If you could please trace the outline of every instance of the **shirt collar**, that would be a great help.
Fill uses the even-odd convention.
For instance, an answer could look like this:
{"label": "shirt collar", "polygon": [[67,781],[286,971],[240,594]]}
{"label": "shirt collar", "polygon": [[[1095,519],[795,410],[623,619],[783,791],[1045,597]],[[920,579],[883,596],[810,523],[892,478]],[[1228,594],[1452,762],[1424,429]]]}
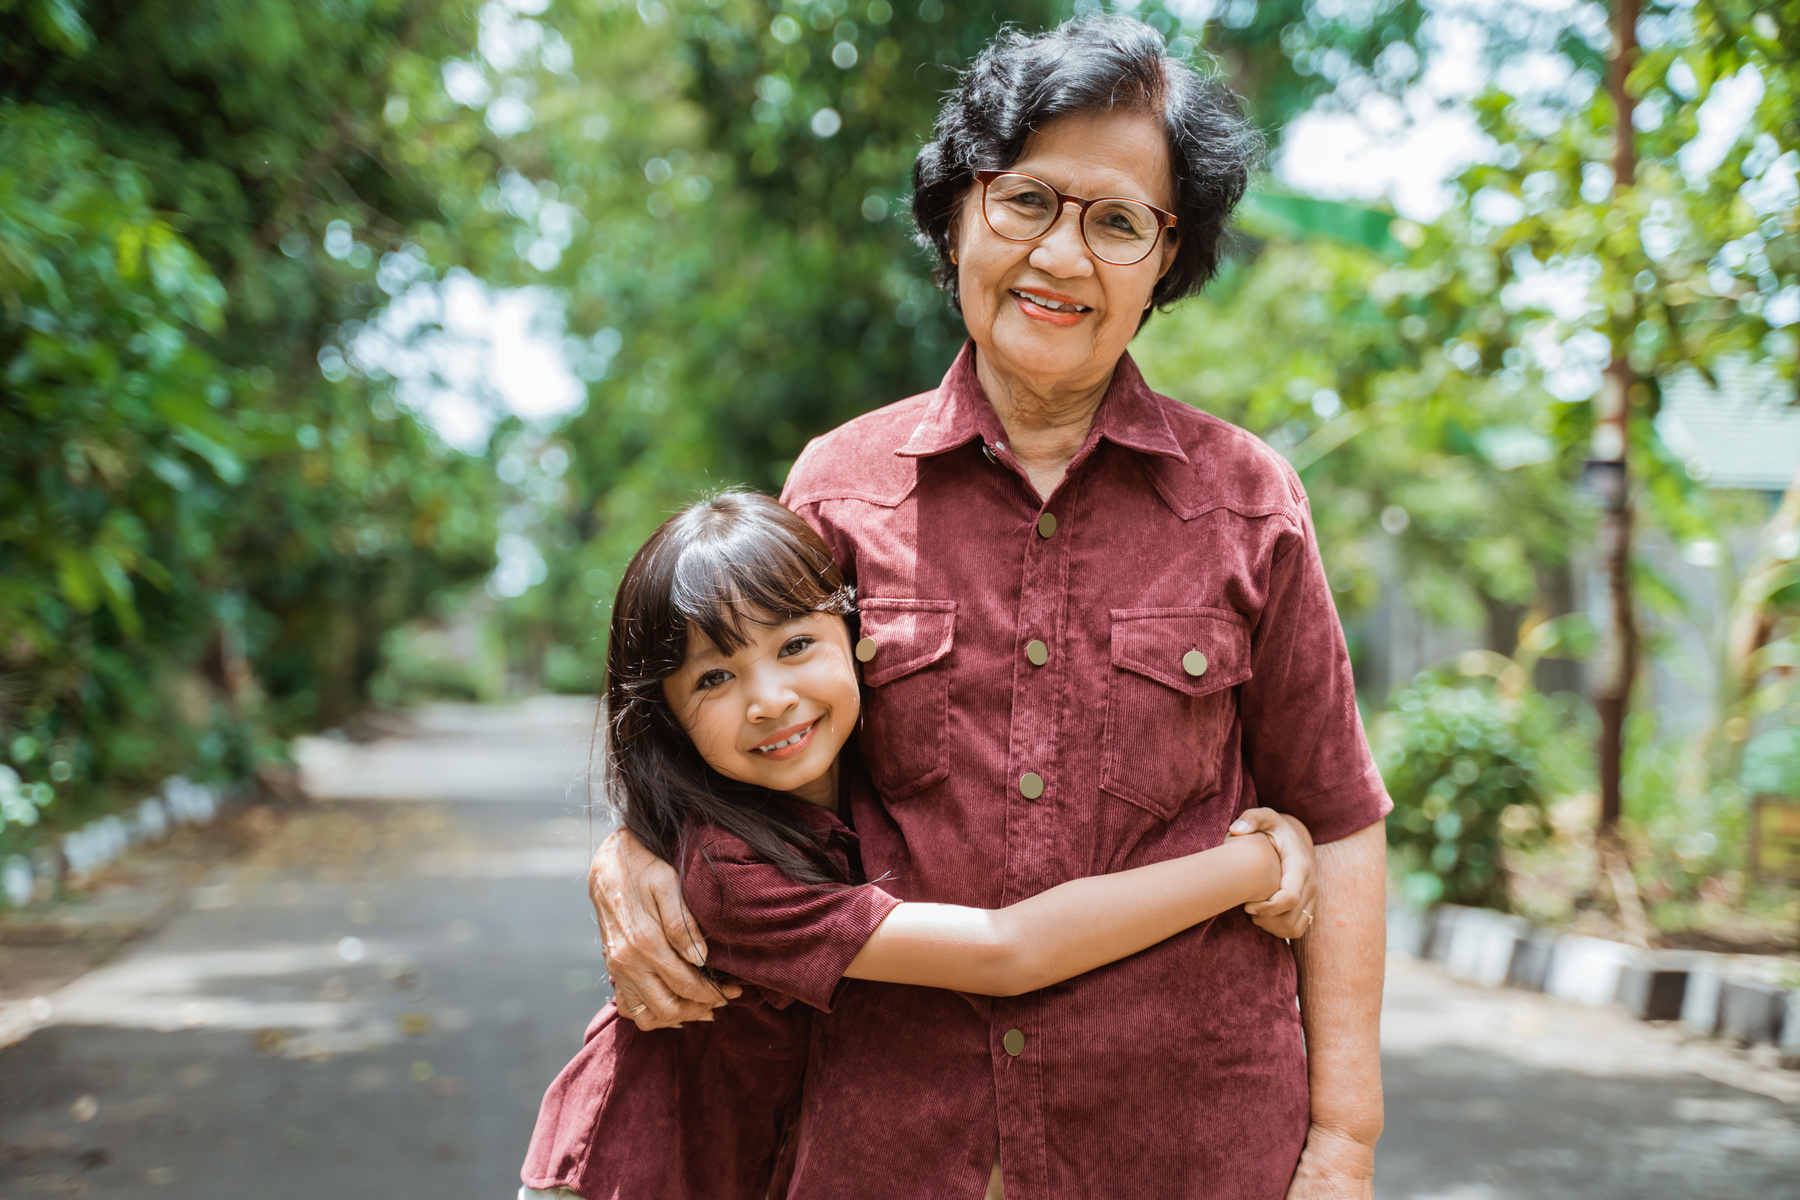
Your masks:
{"label": "shirt collar", "polygon": [[940,384],[908,441],[895,452],[901,457],[922,457],[945,453],[978,438],[984,441],[999,440],[1002,429],[975,372],[975,344],[970,340],[965,343]]}
{"label": "shirt collar", "polygon": [[[902,457],[923,457],[945,453],[976,439],[995,442],[1004,436],[1000,422],[979,381],[975,367],[975,345],[967,340],[906,443],[895,452]],[[1189,462],[1154,394],[1150,390],[1128,352],[1121,356],[1106,394],[1096,414],[1089,444],[1099,437],[1142,452]]]}

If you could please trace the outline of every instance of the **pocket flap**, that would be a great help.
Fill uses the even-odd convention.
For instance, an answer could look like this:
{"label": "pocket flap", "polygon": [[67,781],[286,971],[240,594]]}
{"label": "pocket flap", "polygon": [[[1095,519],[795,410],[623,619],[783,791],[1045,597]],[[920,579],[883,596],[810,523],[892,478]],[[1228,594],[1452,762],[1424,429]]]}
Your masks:
{"label": "pocket flap", "polygon": [[875,655],[863,664],[863,681],[870,686],[877,687],[922,668],[944,657],[952,648],[955,601],[866,597],[859,600],[861,638],[874,640]]}
{"label": "pocket flap", "polygon": [[1111,664],[1195,697],[1240,684],[1251,677],[1248,622],[1239,613],[1217,608],[1111,610]]}

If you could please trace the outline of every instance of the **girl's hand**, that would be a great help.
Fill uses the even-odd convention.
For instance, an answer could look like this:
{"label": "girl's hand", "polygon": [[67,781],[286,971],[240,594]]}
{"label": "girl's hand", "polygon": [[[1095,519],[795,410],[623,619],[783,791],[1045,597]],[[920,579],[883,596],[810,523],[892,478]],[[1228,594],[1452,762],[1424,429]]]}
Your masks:
{"label": "girl's hand", "polygon": [[1281,860],[1280,889],[1266,901],[1245,905],[1245,911],[1257,926],[1276,936],[1291,939],[1303,936],[1313,923],[1318,892],[1313,843],[1309,831],[1296,819],[1267,808],[1255,808],[1245,812],[1229,827],[1230,836],[1242,836],[1265,832],[1274,843]]}

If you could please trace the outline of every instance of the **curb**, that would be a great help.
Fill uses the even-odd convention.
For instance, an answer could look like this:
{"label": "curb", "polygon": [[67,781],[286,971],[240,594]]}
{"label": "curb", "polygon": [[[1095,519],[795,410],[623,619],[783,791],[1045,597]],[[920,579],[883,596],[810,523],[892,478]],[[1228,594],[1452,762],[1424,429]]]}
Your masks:
{"label": "curb", "polygon": [[162,841],[182,825],[210,825],[230,798],[212,787],[191,782],[184,776],[174,776],[165,781],[160,794],[145,799],[127,813],[102,816],[37,848],[29,857],[18,853],[0,860],[0,913],[7,914],[0,929],[19,925],[19,911],[52,903],[67,882],[84,882],[112,864],[133,847]]}
{"label": "curb", "polygon": [[1388,951],[1439,964],[1452,978],[1486,987],[1508,986],[1542,993],[1591,1007],[1618,1005],[1635,1018],[1648,1021],[1678,1021],[1698,1033],[1728,1039],[1742,1047],[1773,1046],[1783,1067],[1800,1070],[1800,991],[1777,982],[1788,960],[1762,956],[1643,950],[1618,942],[1534,927],[1521,918],[1492,910],[1445,904],[1423,911],[1395,902],[1388,909]]}

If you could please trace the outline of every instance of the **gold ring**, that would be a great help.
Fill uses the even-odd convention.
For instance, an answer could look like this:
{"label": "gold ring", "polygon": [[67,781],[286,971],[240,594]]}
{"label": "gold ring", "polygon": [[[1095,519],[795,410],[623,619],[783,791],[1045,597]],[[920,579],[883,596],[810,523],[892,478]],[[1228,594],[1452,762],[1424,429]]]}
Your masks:
{"label": "gold ring", "polygon": [[1313,915],[1309,912],[1311,911],[1303,908],[1302,913],[1309,923],[1313,920]]}
{"label": "gold ring", "polygon": [[644,1011],[648,1005],[644,1003],[640,1003],[639,1005],[627,1010],[627,1015],[634,1018]]}

